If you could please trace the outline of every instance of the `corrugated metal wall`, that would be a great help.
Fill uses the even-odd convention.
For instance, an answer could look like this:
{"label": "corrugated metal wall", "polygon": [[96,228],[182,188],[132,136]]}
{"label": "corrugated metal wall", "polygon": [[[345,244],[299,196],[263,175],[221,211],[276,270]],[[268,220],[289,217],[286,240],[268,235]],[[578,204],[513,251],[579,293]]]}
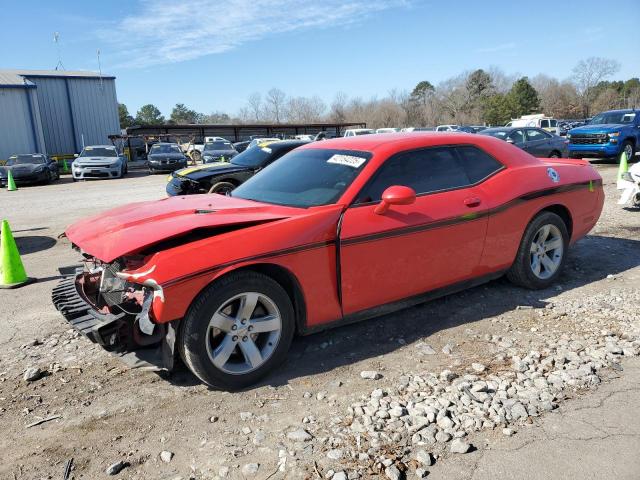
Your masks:
{"label": "corrugated metal wall", "polygon": [[37,87],[38,102],[47,152],[53,154],[74,153],[76,151],[70,106],[67,96],[66,87],[64,78],[43,77],[30,79]]}
{"label": "corrugated metal wall", "polygon": [[37,86],[40,114],[48,154],[71,154],[81,151],[83,137],[85,145],[98,144],[111,144],[107,135],[120,133],[118,110],[114,79],[63,77],[65,78],[30,76],[26,77]]}
{"label": "corrugated metal wall", "polygon": [[73,113],[76,135],[79,147],[82,147],[82,137],[85,145],[110,144],[108,134],[120,134],[118,107],[114,79],[102,79],[68,78],[69,91]]}
{"label": "corrugated metal wall", "polygon": [[41,152],[46,154],[39,118],[36,88],[0,88],[0,160],[5,160],[12,154]]}

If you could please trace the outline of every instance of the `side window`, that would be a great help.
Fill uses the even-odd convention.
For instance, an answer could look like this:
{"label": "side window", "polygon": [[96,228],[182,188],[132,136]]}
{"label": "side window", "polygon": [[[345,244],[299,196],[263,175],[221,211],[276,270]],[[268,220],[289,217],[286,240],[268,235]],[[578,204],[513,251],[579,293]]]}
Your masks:
{"label": "side window", "polygon": [[553,128],[557,127],[557,121],[552,119],[551,121],[550,119],[550,126]]}
{"label": "side window", "polygon": [[522,130],[516,130],[509,135],[509,138],[511,138],[515,144],[519,144],[524,142],[524,135]]}
{"label": "side window", "polygon": [[457,147],[458,155],[461,163],[471,183],[474,184],[482,180],[503,167],[503,165],[491,156],[479,148],[470,146]]}
{"label": "side window", "polygon": [[543,132],[539,130],[532,129],[526,131],[527,139],[529,141],[535,141],[548,139],[550,135],[546,134],[546,132]]}
{"label": "side window", "polygon": [[393,185],[401,185],[413,188],[417,194],[421,194],[465,186],[471,183],[464,169],[460,164],[452,147],[433,148],[401,153],[387,160],[380,168],[370,183],[366,186],[358,197],[357,203],[379,201],[384,190]]}
{"label": "side window", "polygon": [[548,128],[549,126],[549,120],[541,120],[540,128]]}

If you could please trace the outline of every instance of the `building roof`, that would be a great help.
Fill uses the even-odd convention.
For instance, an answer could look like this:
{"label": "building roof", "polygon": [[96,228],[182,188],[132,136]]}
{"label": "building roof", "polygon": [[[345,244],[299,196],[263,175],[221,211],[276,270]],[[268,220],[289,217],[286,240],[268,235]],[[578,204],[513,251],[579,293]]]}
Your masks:
{"label": "building roof", "polygon": [[35,87],[34,83],[28,80],[28,78],[40,78],[44,77],[61,78],[90,78],[115,79],[115,76],[106,75],[95,72],[87,71],[46,70],[33,70],[11,69],[0,69],[0,87],[12,87],[17,88],[21,87],[28,88]]}

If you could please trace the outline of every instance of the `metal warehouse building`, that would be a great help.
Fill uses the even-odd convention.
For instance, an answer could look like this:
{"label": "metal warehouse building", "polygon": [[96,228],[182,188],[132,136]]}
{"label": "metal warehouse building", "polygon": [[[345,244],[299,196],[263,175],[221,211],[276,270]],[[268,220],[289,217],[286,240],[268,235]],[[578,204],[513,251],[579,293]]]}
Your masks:
{"label": "metal warehouse building", "polygon": [[54,156],[71,155],[80,151],[84,145],[99,144],[111,144],[107,136],[120,133],[117,97],[115,89],[115,77],[102,75],[92,72],[76,71],[0,70],[0,160],[5,160],[12,154],[41,152]]}

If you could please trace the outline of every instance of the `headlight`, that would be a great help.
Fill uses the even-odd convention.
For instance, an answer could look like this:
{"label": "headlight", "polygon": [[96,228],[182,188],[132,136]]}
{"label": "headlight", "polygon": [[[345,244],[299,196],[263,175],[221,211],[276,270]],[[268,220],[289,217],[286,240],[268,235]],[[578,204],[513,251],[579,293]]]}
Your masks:
{"label": "headlight", "polygon": [[206,162],[207,161],[213,160],[213,157],[209,155],[204,155],[203,158]]}
{"label": "headlight", "polygon": [[619,137],[620,133],[621,132],[611,132],[613,133],[608,133],[608,136],[611,138],[615,138]]}
{"label": "headlight", "polygon": [[624,172],[621,177],[624,180],[635,183],[632,176],[630,172]]}
{"label": "headlight", "polygon": [[567,133],[566,138],[570,139],[571,138],[571,134]]}

